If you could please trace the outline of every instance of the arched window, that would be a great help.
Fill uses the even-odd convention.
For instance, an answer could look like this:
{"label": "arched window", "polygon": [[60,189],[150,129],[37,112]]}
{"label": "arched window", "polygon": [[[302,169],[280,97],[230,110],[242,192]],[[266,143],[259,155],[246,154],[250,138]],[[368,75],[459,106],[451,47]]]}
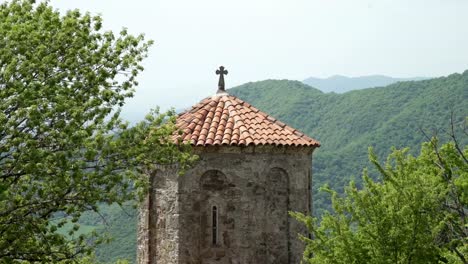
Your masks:
{"label": "arched window", "polygon": [[216,206],[213,206],[212,209],[212,243],[213,245],[217,245],[218,243],[218,210]]}
{"label": "arched window", "polygon": [[224,240],[224,234],[231,232],[225,228],[224,221],[228,215],[224,208],[226,208],[226,200],[227,192],[229,189],[229,182],[225,174],[218,170],[207,170],[200,178],[200,218],[200,243],[202,252],[223,246]]}

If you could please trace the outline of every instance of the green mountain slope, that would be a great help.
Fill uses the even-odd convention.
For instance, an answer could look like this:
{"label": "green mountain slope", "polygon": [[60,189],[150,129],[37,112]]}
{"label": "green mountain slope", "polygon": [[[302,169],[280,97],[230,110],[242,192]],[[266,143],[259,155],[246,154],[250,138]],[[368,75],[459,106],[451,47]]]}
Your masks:
{"label": "green mountain slope", "polygon": [[118,206],[117,204],[108,205],[102,204],[99,208],[99,214],[90,211],[83,214],[80,219],[79,222],[81,226],[79,230],[83,233],[89,233],[93,231],[103,234],[108,238],[110,238],[110,243],[105,243],[98,246],[95,253],[95,260],[101,263],[115,263],[119,260],[126,260],[133,264],[136,259],[136,244],[137,216],[138,212],[135,208],[133,203],[130,202],[122,206]]}
{"label": "green mountain slope", "polygon": [[328,184],[335,189],[341,190],[353,175],[359,182],[362,169],[368,166],[367,155],[368,146],[373,146],[381,158],[388,154],[392,146],[399,148],[407,146],[417,150],[424,137],[420,129],[430,132],[435,129],[444,129],[448,127],[451,111],[461,120],[468,115],[468,70],[462,74],[453,74],[449,76],[430,80],[401,82],[384,87],[352,91],[343,94],[325,93],[297,81],[281,80],[269,80],[246,84],[230,89],[229,93],[239,97],[267,113],[317,139],[322,143],[322,147],[314,153],[313,171],[314,208],[316,214],[320,214],[323,209],[328,207],[329,203],[327,196],[318,192],[318,187]]}
{"label": "green mountain slope", "polygon": [[[430,132],[433,128],[448,128],[450,116],[452,109],[460,120],[468,115],[468,71],[462,74],[454,74],[447,77],[421,81],[400,82],[384,87],[352,91],[342,94],[324,93],[298,81],[280,80],[269,80],[245,84],[231,89],[228,92],[250,103],[261,110],[321,141],[322,147],[314,153],[313,170],[313,189],[314,213],[319,214],[329,206],[328,196],[318,192],[319,187],[327,183],[336,189],[342,189],[354,175],[358,181],[363,167],[368,166],[367,157],[367,146],[374,146],[377,153],[383,157],[387,154],[392,146],[399,147],[409,146],[417,151],[424,138],[419,129],[425,129]],[[111,224],[107,228],[114,240],[111,244],[101,246],[97,251],[97,258],[102,261],[114,261],[118,258],[135,259],[136,241],[136,211],[129,208],[125,212],[116,206],[102,208],[103,213]],[[99,216],[86,216],[83,222],[87,227],[95,225],[101,228],[104,223]]]}
{"label": "green mountain slope", "polygon": [[321,78],[309,77],[302,82],[316,88],[324,92],[330,92],[343,93],[348,91],[368,88],[375,87],[386,86],[397,82],[408,81],[416,81],[420,80],[429,79],[424,77],[404,78],[397,78],[381,75],[374,75],[355,77],[350,77],[338,75],[334,75],[327,78]]}

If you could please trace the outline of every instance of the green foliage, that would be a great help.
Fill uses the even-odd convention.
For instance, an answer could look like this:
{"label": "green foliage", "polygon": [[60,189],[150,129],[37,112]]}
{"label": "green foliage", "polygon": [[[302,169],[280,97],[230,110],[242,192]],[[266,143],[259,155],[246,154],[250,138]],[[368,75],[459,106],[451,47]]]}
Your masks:
{"label": "green foliage", "polygon": [[[466,104],[468,100],[468,70],[461,74],[453,74],[447,77],[420,81],[401,82],[384,87],[353,91],[342,94],[324,93],[316,89],[297,81],[279,80],[271,80],[249,83],[230,89],[229,93],[235,95],[274,117],[320,141],[322,146],[314,152],[313,163],[313,198],[314,214],[319,215],[330,209],[330,199],[318,189],[325,184],[342,193],[351,176],[358,176],[362,168],[370,165],[367,159],[367,146],[373,146],[380,158],[387,156],[392,146],[399,148],[408,147],[413,151],[426,139],[420,130],[431,131],[446,127],[452,110],[457,118],[468,116]],[[441,131],[439,135],[443,141],[447,136]],[[356,178],[356,185],[361,185],[361,178]]]}
{"label": "green foliage", "polygon": [[465,257],[468,252],[468,234],[466,214],[468,205],[463,198],[468,192],[466,185],[468,178],[468,145],[462,149],[454,141],[439,148],[435,139],[423,144],[420,155],[416,158],[408,153],[408,149],[394,150],[389,156],[385,166],[380,165],[374,152],[370,149],[369,159],[380,173],[382,182],[374,182],[365,170],[363,174],[363,188],[359,189],[354,182],[350,182],[343,197],[329,188],[325,190],[332,195],[333,213],[328,212],[324,214],[320,222],[315,218],[298,213],[291,214],[305,224],[314,238],[301,237],[307,245],[303,260],[309,263],[439,263],[466,263]]}
{"label": "green foliage", "polygon": [[95,253],[96,257],[96,261],[103,263],[114,263],[120,259],[125,259],[131,262],[134,262],[136,258],[136,234],[137,224],[136,220],[137,212],[134,207],[134,203],[126,203],[120,207],[116,204],[108,206],[101,205],[99,213],[91,212],[87,212],[82,215],[79,222],[86,225],[95,226],[98,233],[107,234],[110,238],[110,242],[98,246]]}
{"label": "green foliage", "polygon": [[5,262],[51,262],[68,261],[91,252],[94,245],[105,241],[94,232],[82,232],[77,222],[84,211],[99,211],[98,204],[121,204],[125,201],[138,199],[145,192],[148,185],[145,173],[153,168],[154,163],[180,163],[182,168],[193,159],[185,146],[176,146],[172,140],[175,116],[172,112],[162,115],[156,111],[149,114],[145,120],[130,128],[120,120],[118,107],[123,106],[125,98],[131,97],[137,84],[136,77],[143,69],[141,62],[146,57],[151,41],[145,41],[143,35],[133,36],[128,34],[124,28],[118,35],[101,30],[102,18],[74,10],[61,15],[45,2],[37,3],[25,0],[13,0],[0,5],[0,103],[0,208],[0,261]]}

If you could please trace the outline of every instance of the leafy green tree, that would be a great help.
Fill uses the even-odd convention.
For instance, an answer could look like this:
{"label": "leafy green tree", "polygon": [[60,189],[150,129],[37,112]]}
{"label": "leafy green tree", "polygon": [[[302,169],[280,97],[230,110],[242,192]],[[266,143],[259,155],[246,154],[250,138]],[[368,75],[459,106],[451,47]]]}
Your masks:
{"label": "leafy green tree", "polygon": [[[133,36],[123,30],[117,35],[111,32],[102,30],[100,17],[81,13],[75,10],[62,15],[46,2],[37,3],[25,0],[14,0],[0,4],[0,233],[0,262],[55,262],[72,260],[92,251],[94,245],[102,242],[102,238],[80,234],[77,222],[82,212],[89,210],[98,210],[98,203],[118,203],[137,198],[137,193],[144,193],[148,179],[142,175],[156,163],[179,163],[183,166],[193,158],[184,147],[174,144],[172,136],[175,130],[173,113],[159,115],[157,111],[150,113],[145,120],[130,129],[119,117],[119,109],[126,98],[131,97],[137,84],[136,77],[143,69],[141,62],[146,57],[151,41],[145,41],[143,35]],[[73,223],[67,234],[63,234],[63,226]]]}
{"label": "leafy green tree", "polygon": [[380,183],[371,179],[365,169],[363,176],[363,186],[360,190],[353,181],[345,190],[345,195],[340,197],[338,193],[327,188],[324,189],[332,195],[333,213],[325,213],[320,222],[315,218],[298,213],[291,213],[295,218],[306,224],[313,238],[301,237],[306,244],[303,260],[308,263],[439,263],[467,263],[465,257],[468,252],[467,222],[466,222],[468,183],[468,145],[461,149],[456,140],[439,147],[437,139],[423,144],[419,157],[408,155],[408,149],[396,150],[389,156],[385,166],[380,165],[374,152],[370,149],[370,160],[376,167],[383,179]]}

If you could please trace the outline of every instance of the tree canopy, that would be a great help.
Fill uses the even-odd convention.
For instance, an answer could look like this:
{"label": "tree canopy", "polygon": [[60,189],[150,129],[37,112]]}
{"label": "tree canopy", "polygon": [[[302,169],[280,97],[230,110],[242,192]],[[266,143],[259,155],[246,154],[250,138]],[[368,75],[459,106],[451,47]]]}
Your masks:
{"label": "tree canopy", "polygon": [[468,202],[466,195],[468,191],[468,146],[461,147],[453,136],[453,141],[440,146],[436,138],[423,144],[419,156],[408,155],[408,149],[394,150],[383,167],[371,148],[369,158],[380,173],[382,181],[373,181],[365,170],[363,174],[363,187],[359,189],[353,181],[347,187],[343,196],[328,188],[324,189],[332,195],[333,212],[325,213],[321,220],[298,213],[291,214],[306,225],[313,238],[301,237],[306,244],[304,259],[307,263],[467,263],[468,245],[467,210]]}
{"label": "tree canopy", "polygon": [[47,3],[23,0],[14,0],[0,4],[0,224],[0,260],[7,262],[18,261],[57,262],[71,260],[84,253],[91,253],[93,245],[103,241],[98,237],[91,237],[78,233],[79,225],[72,224],[65,234],[57,231],[70,223],[75,223],[85,210],[98,210],[98,203],[122,203],[145,191],[147,180],[141,176],[155,164],[178,163],[183,166],[193,158],[184,146],[174,144],[172,137],[175,130],[173,113],[161,115],[156,111],[149,114],[146,119],[135,126],[129,128],[119,117],[119,109],[134,92],[137,82],[136,78],[143,69],[141,62],[146,56],[152,42],[145,40],[143,35],[132,36],[124,29],[118,34],[103,30],[101,17],[74,10],[62,15]]}

